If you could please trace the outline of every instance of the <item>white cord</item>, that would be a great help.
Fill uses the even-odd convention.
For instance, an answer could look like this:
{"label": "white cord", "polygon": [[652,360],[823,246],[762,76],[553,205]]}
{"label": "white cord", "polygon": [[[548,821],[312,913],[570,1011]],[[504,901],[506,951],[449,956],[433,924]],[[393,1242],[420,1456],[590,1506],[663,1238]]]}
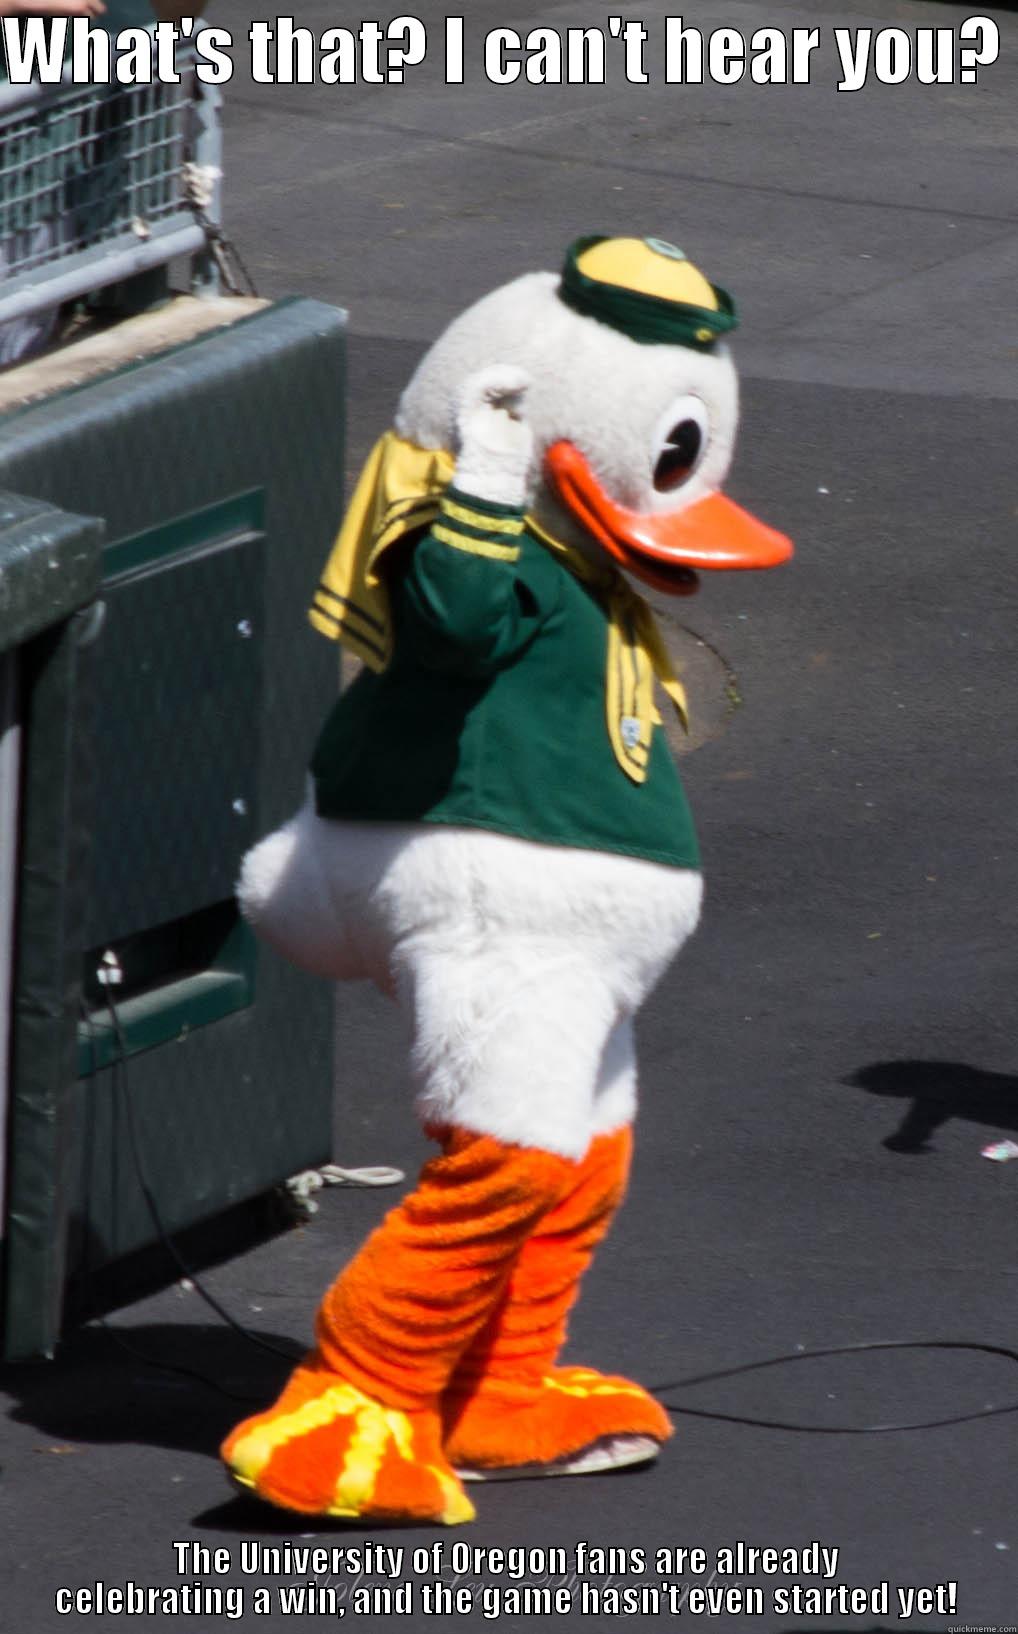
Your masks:
{"label": "white cord", "polygon": [[285,1189],[303,1214],[310,1215],[318,1211],[318,1205],[311,1194],[325,1186],[383,1187],[402,1183],[406,1179],[404,1171],[390,1166],[368,1166],[356,1168],[345,1168],[330,1162],[317,1169],[308,1169],[289,1178],[285,1183]]}
{"label": "white cord", "polygon": [[406,1177],[404,1171],[392,1166],[370,1166],[348,1169],[331,1163],[323,1166],[318,1172],[326,1185],[348,1185],[372,1187],[377,1186],[385,1186],[402,1183]]}

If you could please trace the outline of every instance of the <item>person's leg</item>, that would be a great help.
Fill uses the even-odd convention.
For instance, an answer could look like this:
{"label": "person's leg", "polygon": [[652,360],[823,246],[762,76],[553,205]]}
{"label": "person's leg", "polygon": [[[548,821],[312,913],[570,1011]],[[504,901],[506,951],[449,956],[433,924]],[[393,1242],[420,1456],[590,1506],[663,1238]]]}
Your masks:
{"label": "person's leg", "polygon": [[649,1458],[672,1432],[666,1413],[641,1387],[624,1378],[607,1376],[587,1368],[554,1366],[566,1337],[568,1317],[595,1249],[606,1234],[626,1189],[632,1142],[630,1122],[635,1108],[635,1065],[630,1021],[617,1025],[605,1049],[595,1103],[595,1135],[564,1196],[538,1223],[519,1255],[500,1303],[459,1363],[442,1400],[446,1455],[455,1467],[475,1473],[536,1465],[567,1467],[572,1455],[594,1448],[606,1467]]}
{"label": "person's leg", "polygon": [[[57,305],[25,317],[11,319],[0,324],[0,368],[26,361],[42,352],[55,336],[60,322],[61,307]],[[13,266],[17,272],[46,259],[48,253],[66,235],[63,222],[46,219],[32,227],[19,230],[0,240],[0,285],[4,281],[9,267]]]}
{"label": "person's leg", "polygon": [[559,1155],[504,1144],[490,1137],[452,1129],[444,1134],[444,1152],[424,1167],[417,1189],[390,1213],[324,1297],[316,1324],[317,1346],[296,1370],[275,1407],[242,1423],[225,1442],[222,1454],[236,1479],[263,1498],[288,1509],[347,1518],[428,1520],[452,1524],[473,1518],[473,1510],[442,1451],[439,1401],[452,1370],[498,1299],[523,1241],[571,1182],[575,1165]]}
{"label": "person's leg", "polygon": [[611,1222],[625,1188],[636,1099],[636,1068],[632,1019],[697,923],[702,891],[699,874],[623,859],[572,857],[562,860],[568,911],[559,920],[587,968],[586,990],[602,993],[614,1026],[600,1033],[589,1009],[581,1029],[587,1039],[599,1039],[594,1089],[589,1114],[590,1143],[581,1158],[573,1187],[540,1222],[521,1253],[502,1302],[453,1375],[443,1403],[446,1454],[463,1473],[482,1475],[528,1467],[553,1473],[612,1466],[651,1457],[673,1431],[666,1413],[637,1383],[586,1369],[555,1365],[581,1278]]}

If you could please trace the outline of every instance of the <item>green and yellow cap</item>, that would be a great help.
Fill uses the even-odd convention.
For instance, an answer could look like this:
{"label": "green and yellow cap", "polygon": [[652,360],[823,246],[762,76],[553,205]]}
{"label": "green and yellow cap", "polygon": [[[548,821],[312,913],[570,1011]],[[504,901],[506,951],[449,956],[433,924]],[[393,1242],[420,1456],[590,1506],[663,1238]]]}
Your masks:
{"label": "green and yellow cap", "polygon": [[595,234],[576,239],[567,252],[558,294],[571,308],[608,325],[642,344],[676,344],[707,352],[711,350],[719,337],[736,328],[738,319],[734,301],[725,290],[711,284],[678,247],[657,238],[611,238]]}

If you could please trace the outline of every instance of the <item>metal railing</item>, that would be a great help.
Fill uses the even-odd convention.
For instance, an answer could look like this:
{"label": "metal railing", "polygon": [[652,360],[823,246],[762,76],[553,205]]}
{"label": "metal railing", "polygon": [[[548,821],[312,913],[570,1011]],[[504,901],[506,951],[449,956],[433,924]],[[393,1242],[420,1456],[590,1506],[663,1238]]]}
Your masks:
{"label": "metal railing", "polygon": [[29,317],[184,256],[192,256],[192,285],[211,289],[216,282],[205,222],[218,223],[221,161],[220,94],[196,79],[194,48],[184,43],[177,49],[178,84],[80,86],[66,79],[56,87],[0,85],[0,323]]}

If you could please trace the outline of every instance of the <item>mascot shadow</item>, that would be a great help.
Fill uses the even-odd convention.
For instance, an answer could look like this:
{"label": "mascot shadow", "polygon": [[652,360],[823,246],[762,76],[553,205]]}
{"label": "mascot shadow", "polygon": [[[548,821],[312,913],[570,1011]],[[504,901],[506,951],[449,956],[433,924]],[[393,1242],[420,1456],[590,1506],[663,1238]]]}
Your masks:
{"label": "mascot shadow", "polygon": [[908,1101],[899,1127],[882,1142],[891,1151],[918,1155],[935,1149],[933,1134],[955,1117],[994,1129],[1018,1131],[1018,1076],[993,1072],[956,1062],[906,1059],[872,1063],[859,1069],[841,1082],[880,1096]]}
{"label": "mascot shadow", "polygon": [[[44,1364],[10,1364],[0,1369],[0,1389],[15,1402],[8,1415],[13,1422],[33,1426],[57,1442],[159,1446],[203,1454],[209,1461],[213,1493],[217,1488],[216,1451],[240,1412],[256,1409],[280,1390],[300,1349],[290,1336],[251,1328],[252,1341],[217,1323],[149,1323],[116,1325],[99,1322],[80,1329],[62,1345],[55,1361]],[[257,1500],[224,1494],[224,1500],[192,1518],[195,1526],[232,1533],[293,1535],[295,1517]],[[301,1516],[300,1530],[330,1532],[342,1524],[315,1516]]]}
{"label": "mascot shadow", "polygon": [[214,1449],[235,1420],[238,1407],[259,1405],[281,1386],[300,1350],[292,1338],[252,1328],[250,1340],[215,1322],[115,1324],[101,1321],[73,1332],[60,1349],[55,1361],[43,1364],[9,1364],[0,1371],[0,1385],[16,1403],[9,1415],[14,1422],[32,1424],[54,1439],[90,1443],[134,1443],[203,1452]]}

